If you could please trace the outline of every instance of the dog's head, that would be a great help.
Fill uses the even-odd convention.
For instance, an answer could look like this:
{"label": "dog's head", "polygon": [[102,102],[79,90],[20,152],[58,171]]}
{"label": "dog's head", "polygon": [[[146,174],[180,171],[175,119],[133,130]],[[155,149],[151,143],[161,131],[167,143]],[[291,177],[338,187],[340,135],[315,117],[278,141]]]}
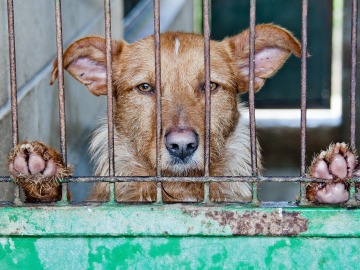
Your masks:
{"label": "dog's head", "polygon": [[[205,103],[204,45],[202,36],[188,33],[163,33],[161,37],[161,93],[162,113],[161,162],[163,173],[169,175],[197,175],[202,173],[204,165]],[[128,44],[123,41],[112,41],[112,52],[113,88],[115,102],[115,126],[121,136],[125,136],[140,160],[148,166],[150,170],[154,170],[156,162],[156,105],[154,45],[153,37],[147,37],[133,44]],[[212,170],[223,162],[222,157],[227,140],[236,128],[240,115],[238,108],[238,94],[248,92],[249,82],[249,29],[237,35],[219,42],[211,41],[210,45],[211,81],[211,138],[210,145]],[[101,37],[86,37],[75,42],[64,52],[64,67],[72,76],[82,83],[95,95],[107,95],[105,41]],[[257,92],[267,79],[275,73],[292,53],[300,57],[301,47],[298,41],[286,30],[273,25],[258,25],[256,29],[255,56],[255,73],[254,88]],[[52,84],[57,76],[57,64],[55,60],[52,78]]]}

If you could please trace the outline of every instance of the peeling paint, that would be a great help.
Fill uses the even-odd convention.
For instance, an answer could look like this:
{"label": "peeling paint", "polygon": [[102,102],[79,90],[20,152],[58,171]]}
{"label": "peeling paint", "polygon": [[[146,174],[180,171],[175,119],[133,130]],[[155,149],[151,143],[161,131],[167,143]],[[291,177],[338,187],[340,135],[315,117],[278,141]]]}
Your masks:
{"label": "peeling paint", "polygon": [[200,212],[201,213],[200,211],[186,208],[182,208],[182,213],[188,215],[193,218],[199,216]]}
{"label": "peeling paint", "polygon": [[[5,236],[41,236],[45,237],[54,236],[70,237],[95,236],[101,237],[126,236],[222,236],[245,235],[285,235],[307,237],[360,237],[360,209],[318,208],[299,208],[289,207],[257,208],[232,205],[224,206],[205,206],[183,205],[176,205],[152,206],[146,205],[126,206],[118,205],[110,206],[106,205],[90,207],[77,206],[65,207],[40,207],[36,208],[18,207],[0,208],[0,235]],[[13,216],[17,216],[16,222],[13,221]]]}
{"label": "peeling paint", "polygon": [[216,220],[220,226],[230,226],[233,235],[247,235],[252,236],[256,235],[275,236],[280,235],[295,236],[302,232],[306,232],[308,228],[308,220],[301,216],[299,212],[287,212],[282,210],[277,212],[275,211],[268,213],[269,212],[253,211],[246,211],[242,214],[232,211],[209,211],[204,215],[207,217]]}

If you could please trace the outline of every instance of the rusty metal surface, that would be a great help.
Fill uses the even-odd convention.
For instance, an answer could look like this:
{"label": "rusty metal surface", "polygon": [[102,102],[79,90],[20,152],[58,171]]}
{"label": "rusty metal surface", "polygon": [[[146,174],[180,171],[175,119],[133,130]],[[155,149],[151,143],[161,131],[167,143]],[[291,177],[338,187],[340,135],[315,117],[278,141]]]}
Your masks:
{"label": "rusty metal surface", "polygon": [[352,8],[351,31],[351,71],[350,94],[350,144],[352,149],[356,149],[356,87],[357,65],[357,43],[358,9],[358,0],[352,0]]}
{"label": "rusty metal surface", "polygon": [[306,232],[308,228],[308,220],[301,216],[299,212],[284,212],[281,210],[277,212],[275,211],[268,213],[253,211],[247,211],[241,214],[231,211],[214,211],[206,213],[206,217],[212,218],[218,222],[220,226],[230,226],[233,235],[245,235],[249,236],[260,235],[267,235],[274,236],[278,235],[295,236],[299,235],[302,232]]}

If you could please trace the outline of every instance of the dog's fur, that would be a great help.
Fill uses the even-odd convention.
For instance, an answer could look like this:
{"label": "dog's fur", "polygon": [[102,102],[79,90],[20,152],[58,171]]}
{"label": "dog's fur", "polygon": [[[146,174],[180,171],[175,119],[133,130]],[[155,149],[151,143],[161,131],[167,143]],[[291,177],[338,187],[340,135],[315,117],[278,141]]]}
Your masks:
{"label": "dog's fur", "polygon": [[[202,36],[188,33],[163,33],[161,37],[161,66],[162,128],[160,153],[161,157],[161,172],[163,176],[202,176],[204,172],[204,138],[205,134],[204,81],[204,48]],[[115,176],[154,176],[156,172],[156,130],[154,40],[151,36],[129,45],[124,41],[112,41],[112,52],[113,86],[115,110]],[[221,41],[211,41],[210,46],[211,80],[213,89],[211,99],[210,176],[251,176],[251,163],[249,129],[244,120],[247,108],[240,102],[239,94],[247,92],[249,87],[249,29],[239,34]],[[75,78],[82,83],[95,95],[107,95],[105,41],[101,37],[86,37],[75,42],[64,52],[64,68]],[[261,88],[266,79],[274,75],[292,53],[300,58],[301,53],[301,45],[287,30],[270,24],[256,26],[255,57],[255,92]],[[165,137],[172,130],[189,130],[198,137],[198,146],[192,155],[185,160],[180,161],[172,156],[165,144]],[[212,183],[210,187],[210,196],[213,201],[249,201],[251,197],[250,185],[246,183]],[[120,201],[156,201],[156,189],[154,183],[116,183],[116,198]],[[163,195],[165,201],[200,201],[203,197],[203,185],[199,183],[179,183],[163,183]],[[90,147],[95,166],[95,175],[108,175],[107,124],[102,124],[95,132]],[[108,200],[108,184],[100,183],[94,188],[90,200]],[[55,60],[52,75],[51,84],[56,80],[58,72]],[[258,163],[261,170],[260,150],[258,151]],[[144,82],[150,88],[144,89]]]}

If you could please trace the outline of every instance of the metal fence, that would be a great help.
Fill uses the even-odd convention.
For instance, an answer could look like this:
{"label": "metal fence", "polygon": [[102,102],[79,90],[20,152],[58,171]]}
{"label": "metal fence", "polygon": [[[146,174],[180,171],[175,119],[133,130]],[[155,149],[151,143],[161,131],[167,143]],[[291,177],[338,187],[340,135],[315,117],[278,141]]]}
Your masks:
{"label": "metal fence", "polygon": [[[160,0],[154,0],[154,34],[155,56],[156,104],[156,148],[157,152],[156,161],[156,177],[123,177],[115,176],[114,147],[113,99],[112,76],[111,41],[111,9],[110,0],[104,0],[104,8],[106,43],[107,83],[107,98],[109,174],[108,176],[74,177],[62,180],[62,204],[68,204],[67,189],[70,182],[110,182],[110,203],[115,203],[115,183],[136,181],[145,182],[152,181],[157,182],[157,203],[162,203],[162,182],[177,182],[182,181],[187,182],[200,181],[204,183],[204,204],[209,203],[209,182],[226,181],[240,181],[252,183],[252,205],[259,205],[258,192],[258,185],[262,182],[294,182],[301,183],[299,205],[309,205],[306,196],[306,185],[310,182],[323,182],[319,179],[311,179],[306,177],[306,123],[307,73],[307,52],[308,0],[302,0],[302,43],[301,70],[301,177],[263,177],[258,175],[256,139],[256,132],[254,98],[254,62],[255,40],[256,0],[250,0],[250,41],[249,96],[250,132],[251,148],[252,176],[211,177],[209,173],[210,163],[210,116],[211,106],[210,83],[210,51],[209,0],[203,0],[203,14],[205,86],[205,126],[206,130],[205,137],[205,173],[203,177],[165,177],[161,176],[160,158],[160,141],[162,117],[161,104],[161,66],[160,59],[161,55],[160,40]],[[62,22],[61,5],[61,0],[55,0],[56,33],[58,74],[59,117],[60,125],[61,151],[64,164],[67,164],[67,159],[65,121],[65,106],[63,60]],[[11,97],[13,141],[14,147],[18,142],[18,128],[15,44],[14,21],[14,11],[13,0],[7,0],[10,68]],[[351,78],[350,101],[350,147],[355,150],[355,128],[356,104],[355,100],[356,90],[356,71],[357,59],[356,55],[357,43],[358,1],[352,0],[352,9],[351,26],[352,30],[351,41]],[[350,179],[350,199],[344,206],[359,206],[360,202],[356,198],[356,183],[360,182],[358,178]],[[14,205],[21,205],[19,187],[16,185]],[[9,177],[0,177],[0,182],[13,182]]]}

